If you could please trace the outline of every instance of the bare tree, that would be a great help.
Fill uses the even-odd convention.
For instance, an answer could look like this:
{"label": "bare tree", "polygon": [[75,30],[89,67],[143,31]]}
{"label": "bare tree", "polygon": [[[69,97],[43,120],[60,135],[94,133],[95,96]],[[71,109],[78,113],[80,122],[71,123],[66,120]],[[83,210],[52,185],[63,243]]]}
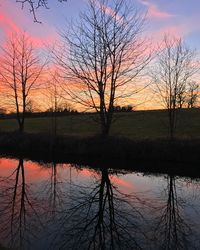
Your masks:
{"label": "bare tree", "polygon": [[63,98],[62,93],[63,91],[61,87],[61,83],[58,71],[56,70],[52,71],[50,71],[49,78],[47,82],[47,87],[46,85],[44,96],[45,94],[45,102],[47,103],[48,107],[48,109],[46,109],[52,113],[52,131],[54,136],[56,136],[57,132],[57,125],[58,127],[57,120],[57,114],[63,104]]}
{"label": "bare tree", "polygon": [[177,104],[178,108],[182,109],[183,108],[185,103],[186,103],[187,99],[187,90],[185,84],[179,91],[177,95]]}
{"label": "bare tree", "polygon": [[187,100],[188,108],[194,108],[198,100],[198,96],[199,86],[196,82],[192,81],[193,82],[189,82],[188,87],[188,98]]}
{"label": "bare tree", "polygon": [[187,47],[183,42],[181,38],[172,38],[166,35],[163,41],[164,49],[159,53],[158,57],[157,64],[154,69],[153,76],[153,80],[163,103],[168,112],[169,124],[169,130],[170,138],[173,139],[176,127],[177,115],[177,109],[183,103],[185,91],[188,84],[197,71],[195,64],[195,51]]}
{"label": "bare tree", "polygon": [[49,77],[44,90],[44,101],[43,106],[47,107],[46,112],[51,113],[52,121],[52,131],[54,136],[56,136],[58,127],[58,115],[76,112],[76,111],[73,107],[65,98],[63,89],[62,84],[63,86],[63,80],[64,79],[60,78],[60,74],[58,70],[56,68],[55,70],[49,69]]}
{"label": "bare tree", "polygon": [[[40,23],[37,18],[36,11],[41,7],[48,9],[50,8],[48,6],[49,0],[36,0],[38,1],[30,0],[16,0],[17,3],[21,3],[22,10],[26,4],[27,5],[29,6],[29,9],[33,16],[34,20],[34,22],[36,22]],[[67,0],[57,0],[60,2],[67,2]]]}
{"label": "bare tree", "polygon": [[57,59],[58,64],[61,66],[68,81],[68,86],[66,86],[66,90],[73,100],[87,110],[95,111],[99,116],[102,134],[108,136],[112,122],[114,106],[116,101],[120,102],[121,99],[129,97],[136,92],[136,78],[148,63],[150,59],[150,53],[147,52],[147,48],[146,41],[141,37],[145,16],[138,12],[134,6],[127,5],[127,1],[123,0],[109,1],[111,0],[102,0],[98,2],[94,0],[89,0],[88,9],[80,15],[80,23],[72,26],[71,31],[63,36],[67,48],[64,52],[62,47],[62,53],[54,53]]}
{"label": "bare tree", "polygon": [[2,51],[2,55],[0,59],[1,62],[0,71],[1,82],[4,95],[4,98],[8,99],[10,105],[15,108],[17,117],[17,121],[19,126],[19,131],[24,131],[25,114],[30,101],[29,97],[32,91],[38,88],[39,86],[41,74],[46,63],[41,64],[40,59],[35,50],[29,37],[24,33],[18,34],[13,34],[7,41],[4,47],[1,47]]}
{"label": "bare tree", "polygon": [[34,100],[30,98],[27,100],[26,108],[26,112],[29,113],[37,112],[38,110],[37,106]]}

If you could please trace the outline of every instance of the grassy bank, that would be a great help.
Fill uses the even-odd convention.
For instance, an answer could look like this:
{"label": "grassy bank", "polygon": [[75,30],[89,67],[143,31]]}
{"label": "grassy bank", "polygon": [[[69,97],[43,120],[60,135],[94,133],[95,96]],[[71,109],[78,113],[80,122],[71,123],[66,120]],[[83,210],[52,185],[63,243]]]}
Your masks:
{"label": "grassy bank", "polygon": [[[52,162],[50,161],[75,163],[97,167],[108,167],[144,171],[157,172],[161,173],[165,172],[169,173],[170,172],[181,175],[196,176],[200,176],[200,168],[198,164],[200,161],[200,139],[193,140],[189,139],[176,140],[172,142],[167,140],[162,139],[152,140],[148,139],[144,140],[131,140],[126,138],[112,137],[105,138],[99,137],[60,136],[56,138],[49,137],[47,134],[28,134],[9,133],[0,133],[0,153],[17,157],[29,158],[34,160]],[[174,164],[166,164],[166,162],[172,163]],[[139,162],[141,164],[135,164]]]}
{"label": "grassy bank", "polygon": [[[168,135],[168,127],[167,112],[164,110],[158,110],[156,111],[140,111],[128,113],[119,113],[115,115],[115,121],[111,129],[111,136],[120,136],[125,137],[131,139],[153,139],[166,138]],[[82,114],[77,115],[71,115],[57,118],[58,128],[58,134],[61,135],[88,136],[94,136],[100,132],[99,124],[94,121],[94,115]],[[200,138],[200,109],[186,109],[180,111],[178,115],[177,132],[177,138]],[[47,117],[42,118],[27,118],[25,125],[25,132],[30,133],[47,133],[51,134],[52,130],[52,119]],[[17,129],[17,124],[16,120],[12,119],[7,119],[3,120],[0,120],[0,131],[13,131]]]}

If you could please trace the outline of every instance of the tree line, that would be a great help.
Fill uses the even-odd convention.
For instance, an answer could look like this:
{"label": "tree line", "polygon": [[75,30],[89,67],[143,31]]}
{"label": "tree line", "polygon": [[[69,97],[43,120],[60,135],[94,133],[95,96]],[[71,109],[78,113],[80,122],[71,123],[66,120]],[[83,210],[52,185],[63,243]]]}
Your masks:
{"label": "tree line", "polygon": [[[99,118],[98,120],[103,135],[109,135],[114,113],[121,111],[131,111],[133,107],[128,105],[122,107],[118,103],[128,102],[132,96],[151,85],[164,107],[168,111],[169,129],[169,134],[172,139],[175,133],[178,110],[184,107],[193,108],[197,105],[199,86],[197,80],[197,75],[199,68],[196,51],[188,47],[181,38],[174,38],[169,34],[164,36],[163,40],[158,48],[152,48],[144,35],[144,27],[147,17],[133,5],[124,0],[102,0],[98,2],[94,0],[88,0],[87,8],[81,12],[79,21],[70,24],[67,30],[62,32],[60,44],[51,49],[51,60],[44,59],[33,45],[31,40],[26,33],[13,34],[1,48],[2,52],[0,58],[1,62],[0,69],[1,90],[3,103],[15,110],[20,131],[24,131],[25,115],[31,105],[43,91],[44,95],[39,98],[44,102],[43,106],[47,105],[47,99],[51,104],[49,110],[56,113],[63,103],[71,103],[79,107],[86,112],[95,112]],[[144,74],[149,76],[148,82],[138,86],[138,82],[142,82]],[[27,2],[33,7],[32,11],[36,22],[36,18],[32,1],[21,1]],[[47,1],[38,1],[39,6],[46,6]]]}

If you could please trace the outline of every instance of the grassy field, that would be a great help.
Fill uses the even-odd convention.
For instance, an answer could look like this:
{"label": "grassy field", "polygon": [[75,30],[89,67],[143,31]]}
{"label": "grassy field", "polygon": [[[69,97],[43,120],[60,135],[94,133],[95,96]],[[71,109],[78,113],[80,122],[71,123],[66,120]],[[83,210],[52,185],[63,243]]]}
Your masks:
{"label": "grassy field", "polygon": [[[123,113],[115,115],[115,120],[111,129],[111,135],[115,135],[122,136],[134,139],[147,139],[145,138],[153,139],[167,137],[168,133],[168,122],[167,115],[166,111],[138,111],[130,113]],[[98,134],[100,130],[98,123],[94,122],[94,117],[91,115],[84,115],[71,115],[64,117],[58,117],[58,130],[58,134],[72,135],[76,135],[85,136]],[[190,110],[181,110],[178,114],[177,132],[176,133],[177,137],[186,138],[200,138],[200,109],[192,109]],[[27,118],[25,122],[25,131],[33,133],[44,132],[51,133],[53,126],[52,118]],[[0,120],[0,131],[13,131],[17,129],[17,124],[16,120],[12,119],[8,119],[4,120]]]}

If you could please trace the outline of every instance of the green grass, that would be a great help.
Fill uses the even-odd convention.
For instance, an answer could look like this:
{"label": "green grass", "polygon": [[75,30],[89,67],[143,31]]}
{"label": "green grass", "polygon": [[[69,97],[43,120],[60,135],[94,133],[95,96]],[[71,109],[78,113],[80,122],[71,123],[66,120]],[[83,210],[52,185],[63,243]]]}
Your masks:
{"label": "green grass", "polygon": [[[159,111],[140,111],[129,113],[117,114],[115,115],[116,121],[115,120],[111,129],[111,135],[115,135],[127,137],[134,139],[153,139],[167,137],[168,135],[168,123],[167,112],[158,110]],[[92,115],[71,115],[64,117],[58,117],[58,134],[72,135],[76,135],[85,136],[98,134],[100,130],[98,123],[95,122]],[[200,137],[200,109],[192,109],[190,110],[181,110],[178,115],[177,131],[176,133],[177,137],[186,138],[195,138]],[[27,118],[25,122],[25,131],[33,133],[44,132],[51,133],[52,129],[52,118]],[[5,120],[0,120],[0,131],[12,131],[17,129],[17,124],[16,120],[12,119]]]}

